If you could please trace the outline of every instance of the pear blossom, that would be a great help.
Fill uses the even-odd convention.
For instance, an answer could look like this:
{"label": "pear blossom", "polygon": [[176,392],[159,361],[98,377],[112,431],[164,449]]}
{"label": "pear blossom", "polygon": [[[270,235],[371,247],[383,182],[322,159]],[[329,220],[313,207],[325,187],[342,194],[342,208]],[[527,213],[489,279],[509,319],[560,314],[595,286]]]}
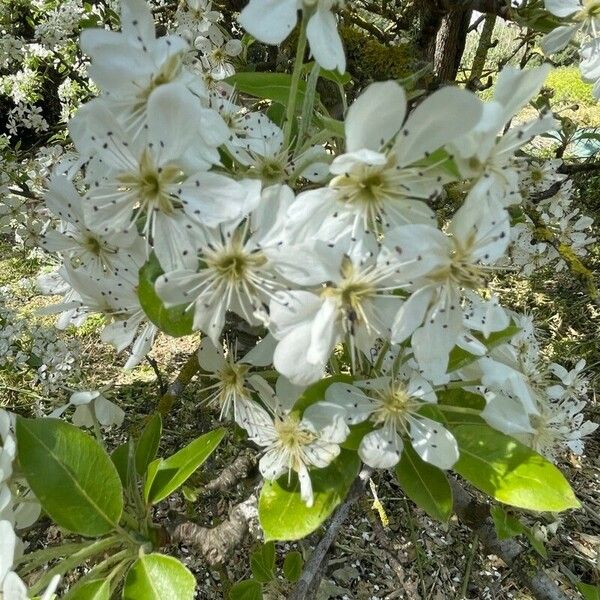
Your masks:
{"label": "pear blossom", "polygon": [[312,54],[319,65],[325,70],[337,70],[341,73],[345,72],[346,62],[342,41],[337,30],[337,24],[332,9],[339,4],[343,4],[342,0],[251,0],[241,12],[239,18],[239,22],[245,30],[258,40],[267,44],[278,45],[290,34],[297,22],[297,12],[301,9],[306,20],[306,33]]}
{"label": "pear blossom", "polygon": [[96,422],[105,427],[114,425],[120,427],[124,420],[125,412],[113,402],[107,399],[104,395],[105,390],[95,391],[80,391],[72,393],[67,404],[53,411],[50,416],[53,417],[59,417],[71,406],[76,406],[75,410],[71,418],[72,423],[79,427],[93,427]]}
{"label": "pear blossom", "polygon": [[[343,340],[348,341],[353,362],[363,354],[367,354],[378,337],[388,338],[390,333],[389,325],[400,308],[403,300],[393,292],[398,287],[393,280],[397,269],[396,265],[379,265],[372,251],[356,246],[347,254],[342,247],[313,246],[315,279],[328,282],[325,286],[314,291],[294,290],[281,295],[284,301],[272,301],[270,308],[270,331],[279,342],[274,352],[274,367],[294,384],[307,385],[322,377],[329,358],[336,344]],[[312,283],[310,277],[298,283]]]}
{"label": "pear blossom", "polygon": [[472,194],[493,198],[505,207],[521,202],[520,185],[522,167],[514,157],[516,152],[533,137],[554,128],[556,124],[551,113],[543,112],[539,117],[504,131],[511,120],[539,91],[551,68],[547,63],[537,68],[522,70],[506,66],[500,73],[497,80],[492,101],[484,103],[480,121],[470,132],[457,138],[451,146],[456,164],[462,175],[472,181]]}
{"label": "pear blossom", "polygon": [[167,84],[156,91],[148,102],[148,133],[146,142],[132,143],[107,110],[97,104],[86,117],[86,127],[77,126],[71,133],[81,150],[91,152],[91,162],[86,170],[90,186],[83,207],[88,226],[102,234],[129,230],[142,218],[144,232],[164,269],[170,269],[185,263],[185,256],[195,252],[194,228],[200,223],[210,226],[239,217],[247,207],[247,203],[258,199],[260,184],[257,180],[236,181],[224,175],[207,171],[212,162],[218,162],[217,145],[226,139],[227,129],[223,122],[223,134],[211,148],[198,136],[203,119],[193,98],[181,94],[178,84]]}
{"label": "pear blossom", "polygon": [[224,36],[219,29],[213,28],[208,31],[206,37],[200,36],[194,42],[194,47],[202,53],[202,57],[207,67],[207,71],[214,79],[219,80],[225,79],[236,72],[231,60],[236,57],[241,53],[243,48],[240,40],[233,38],[226,41]]}
{"label": "pear blossom", "polygon": [[[198,350],[198,362],[203,372],[202,376],[204,380],[209,379],[211,384],[203,386],[202,390],[209,406],[216,405],[220,410],[219,418],[233,418],[239,424],[254,420],[253,411],[258,405],[251,399],[256,393],[270,401],[274,394],[268,383],[257,373],[251,373],[254,361],[261,353],[257,351],[258,345],[254,348],[242,359],[236,360],[235,349],[229,347],[229,354],[225,356],[221,345],[215,346],[209,338],[203,338]],[[268,353],[268,365],[272,359],[272,350]]]}
{"label": "pear blossom", "polygon": [[600,8],[596,0],[544,0],[546,10],[560,18],[567,18],[572,22],[567,25],[562,25],[554,29],[542,39],[541,46],[547,56],[562,51],[580,30],[596,39],[600,29]]}
{"label": "pear blossom", "polygon": [[259,463],[259,470],[265,479],[274,480],[287,473],[289,478],[294,471],[297,475],[300,485],[300,496],[308,507],[313,506],[314,499],[310,473],[310,467],[322,468],[327,467],[340,453],[339,445],[346,439],[349,430],[344,420],[342,411],[335,405],[325,402],[319,402],[308,407],[301,416],[295,411],[285,412],[277,405],[276,398],[272,414],[258,405],[253,409],[251,418],[243,419],[240,425],[248,431],[249,439],[265,449]]}
{"label": "pear blossom", "polygon": [[[287,186],[272,186],[264,191],[261,204],[246,217],[231,221],[214,229],[205,228],[198,252],[198,263],[191,268],[168,271],[156,279],[155,287],[158,294],[167,306],[187,304],[189,310],[194,310],[194,329],[204,331],[217,347],[225,321],[225,315],[228,310],[235,312],[249,323],[255,325],[267,322],[269,301],[275,297],[276,292],[287,289],[284,280],[278,271],[284,267],[279,250],[285,213],[294,195]],[[292,270],[303,269],[302,265],[294,266],[289,258],[287,268]]]}
{"label": "pear blossom", "polygon": [[416,372],[404,366],[399,372],[370,380],[356,381],[352,384],[334,383],[327,388],[326,400],[344,408],[348,425],[354,425],[369,420],[375,429],[362,438],[358,451],[362,461],[374,468],[391,468],[399,462],[404,445],[403,438],[408,438],[416,452],[423,460],[443,469],[449,469],[458,460],[458,447],[455,438],[443,425],[418,413],[426,403],[436,403],[436,396],[430,384]]}
{"label": "pear blossom", "polygon": [[104,93],[105,101],[110,103],[111,110],[116,112],[125,129],[136,137],[143,131],[147,115],[147,102],[154,91],[167,84],[177,83],[181,94],[193,98],[207,100],[207,92],[202,82],[183,66],[183,54],[189,49],[188,42],[175,34],[156,39],[154,21],[149,5],[143,0],[122,0],[121,5],[121,32],[107,31],[103,29],[84,29],[81,35],[81,49],[92,59],[88,69],[89,76]]}
{"label": "pear blossom", "polygon": [[407,103],[405,91],[395,82],[372,83],[349,108],[345,123],[346,137],[346,153],[336,157],[328,170],[334,176],[327,188],[311,190],[300,194],[290,210],[288,227],[295,235],[314,236],[327,241],[348,235],[358,239],[369,233],[384,233],[388,228],[411,223],[434,223],[435,215],[424,201],[435,197],[442,189],[442,184],[452,179],[442,167],[443,160],[426,164],[428,157],[435,151],[467,132],[478,123],[481,113],[481,102],[471,92],[448,87],[433,93],[407,116]]}
{"label": "pear blossom", "polygon": [[[464,328],[464,314],[462,306],[462,289],[477,289],[485,283],[487,270],[503,255],[508,243],[509,223],[508,215],[498,202],[491,199],[481,203],[470,195],[454,216],[448,228],[448,235],[429,225],[408,225],[397,228],[386,235],[382,256],[388,261],[402,266],[397,277],[410,288],[411,294],[397,314],[391,328],[391,338],[394,343],[401,343],[410,336],[416,360],[428,376],[440,375],[445,372],[450,352]],[[481,328],[487,333],[503,329],[507,321],[496,308],[486,314],[494,319]]]}

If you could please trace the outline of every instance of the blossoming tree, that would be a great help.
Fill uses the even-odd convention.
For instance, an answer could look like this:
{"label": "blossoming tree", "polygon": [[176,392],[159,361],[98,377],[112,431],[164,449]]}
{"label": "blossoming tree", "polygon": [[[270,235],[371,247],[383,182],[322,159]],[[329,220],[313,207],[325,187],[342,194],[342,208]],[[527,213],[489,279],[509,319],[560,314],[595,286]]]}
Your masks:
{"label": "blossoming tree", "polygon": [[[569,211],[562,163],[535,159],[531,142],[561,127],[539,94],[552,66],[540,57],[526,68],[504,66],[485,101],[473,91],[478,86],[447,83],[436,55],[437,73],[348,85],[352,81],[339,24],[356,23],[377,37],[394,17],[382,9],[375,19],[360,2],[355,7],[331,0],[252,0],[238,12],[200,0],[181,2],[172,30],[155,29],[155,16],[144,0],[124,0],[106,11],[83,29],[79,42],[94,92],[69,116],[68,133],[73,146],[54,163],[43,183],[45,223],[37,238],[43,250],[58,259],[55,270],[40,277],[40,288],[63,299],[43,311],[57,315],[58,327],[80,326],[93,314],[105,315],[102,339],[122,353],[124,368],[135,368],[151,350],[158,335],[200,337],[199,347],[151,416],[119,446],[105,434],[126,417],[107,390],[76,390],[67,403],[38,418],[0,410],[0,598],[61,597],[72,599],[192,599],[202,588],[169,545],[180,540],[221,561],[226,550],[196,524],[163,522],[154,507],[178,490],[221,444],[250,447],[257,458],[261,481],[231,518],[242,536],[257,514],[264,542],[300,540],[325,525],[333,534],[376,471],[396,479],[404,494],[434,519],[446,522],[452,515],[456,476],[494,501],[496,525],[530,535],[530,531],[501,507],[560,513],[580,506],[555,460],[566,451],[583,454],[583,438],[598,427],[583,417],[587,385],[581,360],[570,370],[543,357],[532,318],[506,307],[499,281],[508,269],[526,274],[545,260],[573,269],[591,242],[588,218]],[[536,29],[548,56],[579,42],[582,74],[598,88],[597,1],[545,1],[514,8],[503,2],[464,3]],[[163,423],[184,384],[198,373],[205,409],[216,414],[223,424],[165,455],[159,451]],[[67,543],[22,554],[18,531],[37,521],[41,511],[69,535]],[[295,586],[291,598],[313,597],[317,569],[331,541],[327,533],[302,571],[300,557],[288,555],[286,575]],[[261,564],[272,579],[272,545],[252,558],[254,578],[231,589],[232,598],[261,598]],[[291,55],[291,69],[246,70],[249,52],[267,53],[283,45]],[[550,231],[547,214],[562,220],[557,236],[537,239],[540,229]],[[326,102],[324,89],[335,90],[340,106]],[[559,238],[566,231],[579,254]],[[443,20],[455,13],[440,1]],[[33,582],[27,575],[48,564]],[[25,197],[7,169],[6,178]],[[64,577],[85,565],[78,578]]]}

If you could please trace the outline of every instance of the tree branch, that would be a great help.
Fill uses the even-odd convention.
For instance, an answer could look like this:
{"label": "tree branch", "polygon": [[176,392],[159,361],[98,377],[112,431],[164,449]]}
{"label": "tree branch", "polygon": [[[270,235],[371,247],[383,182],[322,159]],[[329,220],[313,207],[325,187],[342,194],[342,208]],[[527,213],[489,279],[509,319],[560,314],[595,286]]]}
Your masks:
{"label": "tree branch", "polygon": [[477,534],[487,554],[494,554],[503,560],[510,568],[513,575],[532,592],[533,596],[538,600],[569,600],[549,576],[543,571],[534,557],[526,555],[522,546],[515,539],[499,540],[496,534],[495,528],[491,518],[484,518],[482,514],[489,514],[489,507],[476,501],[462,486],[457,480],[451,480],[454,502],[454,510],[461,521]]}
{"label": "tree branch", "polygon": [[200,369],[197,356],[197,351],[194,351],[188,358],[176,378],[168,387],[166,391],[159,400],[157,409],[163,418],[169,413],[173,405],[183,392],[194,376]]}
{"label": "tree branch", "polygon": [[510,0],[443,0],[443,5],[446,10],[474,10],[481,13],[494,14],[504,19],[509,20],[513,18],[513,13],[514,9],[511,5]]}
{"label": "tree branch", "polygon": [[313,598],[322,578],[324,567],[324,560],[330,547],[338,534],[340,528],[348,517],[351,506],[363,493],[366,483],[374,470],[368,467],[364,467],[352,485],[345,500],[338,508],[331,519],[325,533],[306,562],[301,576],[288,600],[308,600]]}

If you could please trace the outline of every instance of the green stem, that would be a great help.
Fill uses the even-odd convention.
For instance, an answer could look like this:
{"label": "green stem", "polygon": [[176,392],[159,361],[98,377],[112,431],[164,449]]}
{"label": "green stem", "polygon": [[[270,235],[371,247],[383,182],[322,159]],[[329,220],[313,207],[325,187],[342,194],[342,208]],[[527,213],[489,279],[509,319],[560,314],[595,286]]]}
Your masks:
{"label": "green stem", "polygon": [[103,572],[113,565],[117,564],[106,577],[102,577],[110,582],[118,573],[119,569],[130,562],[129,560],[123,560],[129,558],[135,560],[130,549],[126,549],[108,557],[94,566],[84,575],[78,579],[72,590],[74,591],[78,589],[88,582],[101,577]]}
{"label": "green stem", "polygon": [[295,150],[294,154],[297,155],[303,140],[308,130],[313,117],[316,93],[316,87],[320,71],[320,66],[315,62],[309,76],[307,81],[306,90],[302,110],[302,114],[295,146]]}
{"label": "green stem", "polygon": [[390,347],[390,342],[387,340],[385,340],[380,350],[375,364],[373,368],[375,372],[380,372],[386,354]]}
{"label": "green stem", "polygon": [[434,388],[436,391],[440,391],[452,389],[461,389],[467,387],[474,387],[482,385],[480,380],[471,380],[469,381],[458,381],[452,382],[438,386]]}
{"label": "green stem", "polygon": [[42,549],[23,555],[15,561],[15,565],[24,564],[23,568],[18,569],[19,575],[25,575],[33,569],[53,559],[72,554],[89,546],[89,541],[83,541],[85,542],[69,543]]}
{"label": "green stem", "polygon": [[448,405],[440,404],[436,404],[435,407],[443,411],[459,413],[472,415],[481,416],[481,411],[465,407],[460,407]]}
{"label": "green stem", "polygon": [[284,126],[284,147],[286,148],[290,145],[293,124],[296,110],[299,82],[302,74],[304,57],[307,42],[306,31],[306,20],[303,18],[300,24],[300,29],[291,83],[286,112],[286,120]]}
{"label": "green stem", "polygon": [[424,576],[424,571],[422,563],[421,549],[419,545],[414,524],[411,510],[408,501],[403,497],[406,512],[408,517],[408,521],[410,532],[412,542],[415,548],[419,578],[420,581],[422,598],[427,598],[427,591]]}
{"label": "green stem", "polygon": [[101,539],[96,541],[62,561],[54,567],[48,570],[30,589],[30,595],[35,596],[45,589],[56,574],[63,576],[66,572],[75,568],[90,558],[107,550],[111,547],[122,542],[119,538],[115,536]]}

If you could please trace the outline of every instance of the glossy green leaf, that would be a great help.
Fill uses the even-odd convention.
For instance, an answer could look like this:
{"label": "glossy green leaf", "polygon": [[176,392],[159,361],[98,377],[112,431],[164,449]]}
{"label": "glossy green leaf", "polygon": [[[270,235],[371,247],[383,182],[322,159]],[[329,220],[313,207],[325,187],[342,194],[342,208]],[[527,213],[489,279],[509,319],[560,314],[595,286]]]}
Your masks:
{"label": "glossy green leaf", "polygon": [[166,459],[158,459],[150,463],[145,491],[145,498],[148,503],[157,503],[165,498],[179,487],[201,466],[220,443],[225,433],[224,428],[219,428],[201,436],[173,455]]}
{"label": "glossy green leaf", "polygon": [[266,540],[295,540],[303,538],[317,529],[343,500],[357,475],[360,467],[360,460],[355,452],[342,450],[339,456],[327,468],[310,470],[314,498],[313,507],[307,507],[300,497],[300,485],[294,473],[288,482],[287,475],[274,482],[265,482],[262,488],[259,501],[259,518]]}
{"label": "glossy green leaf", "polygon": [[345,126],[343,122],[320,114],[316,115],[316,120],[319,125],[330,132],[335,136],[344,139],[345,137]]}
{"label": "glossy green leaf", "polygon": [[150,321],[156,325],[163,332],[173,337],[181,337],[192,333],[193,317],[193,311],[186,311],[187,305],[183,305],[167,308],[156,293],[154,286],[156,279],[163,274],[163,269],[153,253],[139,271],[139,283],[137,292],[140,304]]}
{"label": "glossy green leaf", "polygon": [[528,510],[556,512],[578,507],[579,503],[567,481],[557,467],[529,448],[512,438],[499,432],[484,424],[461,424],[450,428],[457,440],[459,446],[460,456],[453,469],[477,488],[503,503]]}
{"label": "glossy green leaf", "polygon": [[96,440],[80,429],[61,420],[45,418],[37,419],[26,419],[18,417],[16,427],[18,455],[23,472],[32,490],[49,516],[59,525],[72,532],[87,536],[98,536],[109,532],[118,524],[123,510],[123,491],[118,472],[109,457]]}
{"label": "glossy green leaf", "polygon": [[149,465],[155,457],[158,449],[162,432],[162,419],[160,413],[156,412],[151,417],[144,428],[136,445],[135,458],[135,464],[138,474],[143,475],[146,471]]}
{"label": "glossy green leaf", "polygon": [[[501,331],[491,333],[487,339],[481,334],[474,335],[490,350],[502,344],[507,342],[520,331],[520,328],[514,325],[510,325]],[[449,373],[455,370],[462,368],[482,357],[473,354],[457,346],[450,353],[449,361],[447,370]]]}
{"label": "glossy green leaf", "polygon": [[110,596],[110,582],[106,579],[99,579],[86,582],[81,585],[76,584],[72,591],[70,591],[64,596],[64,600],[109,600]]}
{"label": "glossy green leaf", "polygon": [[262,587],[260,583],[252,579],[244,580],[233,585],[229,592],[229,600],[262,600],[263,597],[262,592]]}
{"label": "glossy green leaf", "polygon": [[[239,72],[234,75],[224,80],[241,92],[258,98],[271,100],[286,106],[288,101],[291,83],[291,75],[286,73],[256,72]],[[303,102],[306,89],[306,83],[300,79],[298,87],[297,107],[300,108]]]}
{"label": "glossy green leaf", "polygon": [[585,600],[600,600],[600,586],[592,585],[580,582],[575,585],[580,593],[581,593]]}
{"label": "glossy green leaf", "polygon": [[297,582],[301,576],[304,563],[304,561],[301,553],[297,551],[293,551],[288,553],[285,557],[283,565],[283,572],[286,579],[293,583]]}
{"label": "glossy green leaf", "polygon": [[130,449],[133,445],[133,441],[129,440],[117,447],[111,454],[111,459],[116,468],[123,486],[128,487],[132,473],[129,472],[129,459]]}
{"label": "glossy green leaf", "polygon": [[374,429],[374,424],[369,420],[349,427],[350,433],[340,446],[345,449],[357,451],[359,447],[363,437]]}
{"label": "glossy green leaf", "polygon": [[264,544],[257,550],[251,554],[250,564],[253,577],[257,582],[266,583],[273,579],[275,575],[275,546],[272,541]]}
{"label": "glossy green leaf", "polygon": [[451,487],[444,472],[438,468],[422,460],[414,450],[410,444],[405,444],[402,452],[400,461],[396,467],[395,471],[397,479],[406,495],[434,519],[444,522],[448,521],[452,513],[453,499]]}
{"label": "glossy green leaf", "polygon": [[193,600],[195,594],[196,580],[193,574],[179,561],[175,558],[157,553],[141,556],[132,566],[127,574],[122,596],[123,600]]}
{"label": "glossy green leaf", "polygon": [[348,383],[353,383],[353,376],[341,374],[322,379],[306,388],[300,397],[296,401],[292,409],[303,413],[309,406],[325,399],[325,392],[330,385],[337,382]]}

